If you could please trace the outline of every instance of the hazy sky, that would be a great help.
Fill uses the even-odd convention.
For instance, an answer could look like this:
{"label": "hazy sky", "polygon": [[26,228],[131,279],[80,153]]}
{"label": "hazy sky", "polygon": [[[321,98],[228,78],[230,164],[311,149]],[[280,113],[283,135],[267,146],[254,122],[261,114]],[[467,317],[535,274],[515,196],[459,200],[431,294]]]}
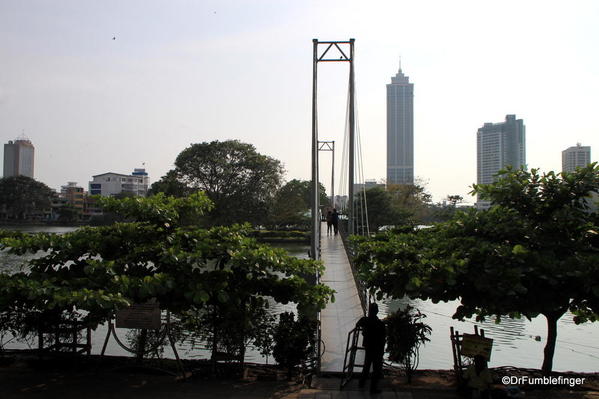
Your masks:
{"label": "hazy sky", "polygon": [[[476,130],[486,122],[502,122],[508,113],[525,120],[528,166],[560,171],[562,150],[579,142],[592,147],[592,160],[597,160],[599,140],[599,1],[282,1],[123,1],[0,0],[0,138],[4,143],[24,132],[36,148],[35,178],[55,188],[74,180],[87,189],[90,176],[110,171],[127,174],[144,163],[153,183],[169,170],[179,152],[194,142],[235,139],[254,144],[258,151],[283,161],[287,179],[310,177],[312,39],[329,40],[356,39],[356,85],[365,177],[380,179],[386,176],[386,85],[397,71],[400,55],[403,70],[415,85],[415,175],[426,181],[435,201],[453,193],[465,196],[476,179]],[[319,64],[319,127],[321,140],[343,139],[348,77],[348,63]],[[322,153],[321,180],[329,185],[330,154]]]}

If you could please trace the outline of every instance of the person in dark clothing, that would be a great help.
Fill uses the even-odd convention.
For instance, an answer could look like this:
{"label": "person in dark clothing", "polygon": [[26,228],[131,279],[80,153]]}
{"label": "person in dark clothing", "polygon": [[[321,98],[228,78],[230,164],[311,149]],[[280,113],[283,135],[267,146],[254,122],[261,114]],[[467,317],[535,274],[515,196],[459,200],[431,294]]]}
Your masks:
{"label": "person in dark clothing", "polygon": [[334,234],[337,235],[338,233],[339,214],[338,214],[336,209],[333,209],[332,218],[332,223],[334,231]]}
{"label": "person in dark clothing", "polygon": [[490,370],[488,368],[486,359],[480,355],[474,356],[474,362],[465,370],[464,379],[466,380],[470,398],[483,399],[489,399],[491,397],[491,387],[493,380]]}
{"label": "person in dark clothing", "polygon": [[383,358],[385,346],[386,334],[385,324],[377,317],[378,311],[378,307],[376,303],[370,303],[369,308],[368,317],[364,317],[359,320],[356,326],[363,328],[363,345],[365,348],[365,356],[364,365],[358,386],[363,387],[367,379],[372,365],[373,370],[370,387],[370,393],[377,393],[381,392],[377,386],[379,381],[382,376]]}
{"label": "person in dark clothing", "polygon": [[332,211],[329,209],[327,212],[326,218],[327,226],[327,235],[330,235],[332,232]]}

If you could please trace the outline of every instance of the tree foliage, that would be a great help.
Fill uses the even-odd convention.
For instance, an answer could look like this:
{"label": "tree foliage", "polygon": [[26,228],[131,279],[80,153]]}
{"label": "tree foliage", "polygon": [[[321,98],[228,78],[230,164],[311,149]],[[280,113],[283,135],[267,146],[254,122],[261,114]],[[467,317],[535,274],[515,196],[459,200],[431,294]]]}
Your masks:
{"label": "tree foliage", "polygon": [[[371,231],[379,231],[382,226],[398,226],[422,224],[428,216],[431,197],[426,191],[424,184],[416,184],[396,184],[388,185],[386,189],[379,187],[372,188],[365,191],[368,215],[369,226]],[[360,204],[356,202],[355,206],[359,208]]]}
{"label": "tree foliage", "polygon": [[[253,145],[232,140],[222,142],[216,141],[193,144],[180,153],[175,162],[175,168],[173,173],[177,181],[181,183],[191,191],[203,191],[215,205],[209,216],[212,225],[227,225],[248,222],[254,225],[263,225],[266,221],[268,214],[268,208],[281,184],[283,171],[281,164],[278,160],[258,153]],[[183,189],[169,178],[169,182],[176,190]]]}
{"label": "tree foliage", "polygon": [[14,176],[0,179],[0,214],[6,219],[24,220],[29,218],[33,215],[38,215],[50,209],[51,201],[54,191],[44,184],[26,176]]}
{"label": "tree foliage", "polygon": [[[310,218],[309,214],[311,207],[312,183],[309,181],[293,179],[282,186],[276,193],[271,207],[269,221],[272,228],[279,229],[285,229],[290,227],[308,230],[310,225]],[[320,202],[321,206],[327,206],[329,201],[322,183],[319,183]]]}
{"label": "tree foliage", "polygon": [[463,202],[464,198],[460,195],[448,195],[442,203],[429,204],[428,209],[427,216],[423,220],[424,224],[429,224],[441,222],[445,222],[451,219],[454,215],[459,209],[457,205]]}
{"label": "tree foliage", "polygon": [[375,187],[365,191],[366,201],[368,208],[368,220],[371,231],[377,231],[383,226],[396,226],[405,225],[413,223],[413,213],[410,209],[401,207],[396,202],[394,196],[391,192],[379,187]]}
{"label": "tree foliage", "polygon": [[413,371],[418,367],[419,353],[419,347],[430,340],[428,337],[432,331],[431,327],[422,321],[426,316],[416,309],[408,305],[405,309],[399,309],[384,320],[387,328],[387,350],[389,353],[389,360],[402,364],[407,376],[408,382],[410,384]]}
{"label": "tree foliage", "polygon": [[446,200],[452,207],[456,207],[458,203],[460,203],[462,202],[464,198],[460,195],[456,195],[458,194],[454,195],[448,195]]}
{"label": "tree foliage", "polygon": [[302,276],[315,274],[323,268],[319,262],[292,258],[283,251],[259,244],[247,236],[248,226],[214,227],[210,229],[197,229],[185,226],[185,222],[210,210],[212,203],[202,192],[183,198],[167,197],[161,194],[146,198],[137,197],[120,199],[102,197],[98,199],[103,208],[121,217],[125,222],[99,227],[85,227],[63,235],[40,233],[31,235],[1,231],[0,247],[18,255],[43,251],[44,255],[29,262],[28,270],[10,275],[0,273],[0,314],[9,317],[22,335],[34,331],[42,324],[52,324],[65,317],[74,317],[94,328],[114,316],[116,310],[131,304],[157,300],[161,308],[186,317],[215,310],[230,321],[228,330],[223,330],[220,325],[214,325],[214,331],[225,331],[216,338],[225,341],[228,332],[249,338],[251,315],[267,304],[262,298],[269,297],[280,303],[296,302],[301,313],[310,314],[323,307],[333,293],[327,286],[309,284]]}
{"label": "tree foliage", "polygon": [[279,322],[275,328],[273,336],[274,340],[273,356],[277,362],[287,368],[288,373],[289,378],[294,368],[304,361],[306,361],[315,350],[315,335],[316,321],[300,316],[296,321],[293,313],[286,312],[281,314]]}
{"label": "tree foliage", "polygon": [[551,372],[557,333],[557,321],[568,309],[575,314],[575,322],[596,321],[599,311],[599,221],[597,213],[591,212],[587,198],[590,193],[599,191],[599,168],[594,164],[570,174],[559,175],[552,172],[542,175],[536,170],[502,171],[498,182],[488,185],[474,185],[474,192],[494,203],[489,211],[458,211],[452,220],[430,228],[398,234],[385,234],[370,240],[357,239],[357,260],[364,280],[373,291],[399,298],[404,296],[439,301],[460,300],[460,304],[453,317],[461,319],[475,315],[480,319],[490,315],[532,318],[540,314],[546,317],[548,325],[548,340],[544,351],[543,372]]}
{"label": "tree foliage", "polygon": [[170,170],[163,176],[157,181],[152,184],[149,190],[148,195],[154,195],[160,193],[162,193],[168,196],[179,197],[183,197],[189,195],[191,192],[190,188],[178,179],[177,174],[175,170]]}

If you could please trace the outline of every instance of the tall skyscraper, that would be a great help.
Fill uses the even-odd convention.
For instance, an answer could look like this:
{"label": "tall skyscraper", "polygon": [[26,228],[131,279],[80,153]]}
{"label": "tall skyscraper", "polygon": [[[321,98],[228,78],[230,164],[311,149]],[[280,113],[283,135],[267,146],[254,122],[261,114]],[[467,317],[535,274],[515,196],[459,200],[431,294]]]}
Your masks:
{"label": "tall skyscraper", "polygon": [[391,83],[387,85],[387,184],[413,184],[414,180],[414,146],[413,133],[414,129],[413,116],[413,83],[409,83],[409,77],[404,75],[400,66],[399,70],[395,77],[391,77]]}
{"label": "tall skyscraper", "polygon": [[562,152],[562,172],[573,172],[578,167],[584,167],[591,163],[591,150],[590,146],[583,146],[578,142],[576,146],[570,147]]}
{"label": "tall skyscraper", "polygon": [[23,175],[32,178],[34,177],[34,147],[31,142],[31,141],[23,137],[21,137],[4,145],[4,167],[3,176],[7,177]]}
{"label": "tall skyscraper", "polygon": [[[516,115],[507,115],[504,123],[485,123],[483,127],[479,128],[477,134],[477,184],[488,184],[496,181],[496,175],[498,171],[508,166],[511,166],[516,169],[526,166],[525,135],[525,127],[522,119],[516,119]],[[488,201],[477,201],[477,207],[482,208],[488,207]]]}

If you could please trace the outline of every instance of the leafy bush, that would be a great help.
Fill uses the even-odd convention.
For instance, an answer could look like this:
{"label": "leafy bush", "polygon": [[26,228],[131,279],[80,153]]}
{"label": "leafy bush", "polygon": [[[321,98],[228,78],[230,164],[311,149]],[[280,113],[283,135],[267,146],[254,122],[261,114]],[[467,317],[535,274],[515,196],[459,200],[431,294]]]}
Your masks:
{"label": "leafy bush", "polygon": [[0,317],[10,317],[11,323],[0,325],[0,330],[10,329],[20,336],[37,330],[41,322],[59,322],[57,315],[76,315],[76,321],[94,328],[114,317],[116,310],[134,304],[155,300],[161,308],[183,318],[209,314],[220,316],[207,319],[206,329],[213,331],[215,353],[219,346],[243,347],[254,339],[259,326],[255,321],[260,320],[267,303],[263,298],[268,297],[279,303],[296,302],[300,312],[309,312],[323,308],[332,295],[332,290],[322,284],[312,285],[302,276],[313,275],[322,270],[322,263],[288,256],[285,251],[268,247],[247,236],[249,226],[214,227],[210,229],[195,228],[186,224],[211,207],[211,203],[202,192],[183,198],[166,197],[161,194],[146,198],[98,198],[100,205],[128,222],[99,227],[84,227],[64,235],[11,233],[0,231],[0,250],[5,249],[16,255],[45,251],[40,257],[29,261],[27,272],[18,272],[11,275],[0,273]]}
{"label": "leafy bush", "polygon": [[404,311],[400,309],[385,319],[388,333],[387,345],[387,349],[389,353],[389,359],[394,362],[402,364],[406,373],[409,382],[411,382],[412,371],[418,367],[419,353],[419,347],[426,342],[431,341],[428,337],[432,331],[431,327],[421,321],[427,316],[416,309],[408,305]]}
{"label": "leafy bush", "polygon": [[315,341],[316,321],[300,316],[296,321],[293,313],[285,312],[280,315],[280,320],[274,331],[274,345],[273,356],[277,362],[287,368],[288,372],[288,378],[290,378],[295,367],[306,361],[315,350]]}

